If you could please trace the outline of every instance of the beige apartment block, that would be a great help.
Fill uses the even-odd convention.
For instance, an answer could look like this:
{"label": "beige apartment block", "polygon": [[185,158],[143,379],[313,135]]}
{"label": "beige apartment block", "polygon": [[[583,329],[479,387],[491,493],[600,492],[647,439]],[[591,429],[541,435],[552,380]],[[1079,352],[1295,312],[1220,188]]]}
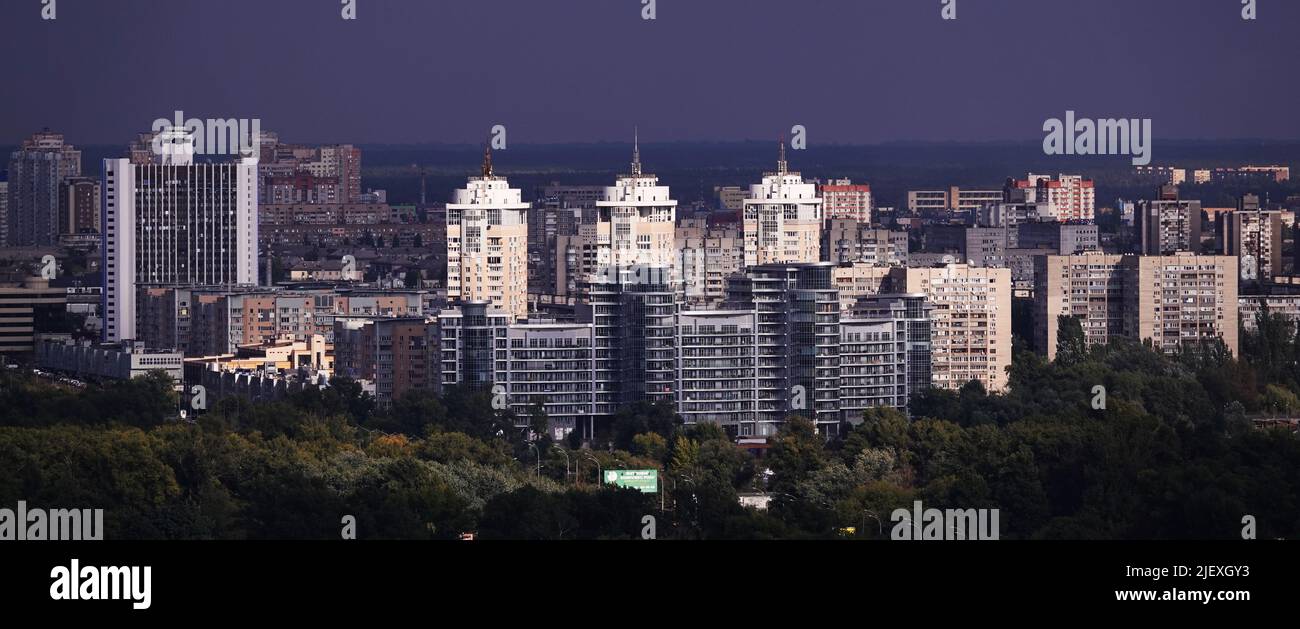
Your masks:
{"label": "beige apartment block", "polygon": [[751,186],[749,198],[745,198],[743,214],[745,246],[745,266],[769,264],[818,262],[821,258],[821,229],[823,221],[823,206],[815,183],[805,183],[800,173],[789,171],[782,142],[777,170],[764,175],[762,182]]}
{"label": "beige apartment block", "polygon": [[1108,343],[1111,338],[1125,335],[1125,323],[1128,312],[1126,284],[1131,273],[1131,256],[1102,254],[1097,251],[1076,255],[1048,255],[1035,257],[1035,318],[1035,346],[1051,360],[1055,360],[1059,333],[1059,316],[1079,317],[1085,340],[1090,345]]}
{"label": "beige apartment block", "polygon": [[523,202],[520,189],[510,188],[506,178],[493,175],[490,150],[485,153],[482,176],[470,178],[467,187],[454,192],[453,202],[447,204],[447,293],[449,299],[465,301],[485,301],[508,312],[517,318],[527,318],[527,214],[530,204]]}
{"label": "beige apartment block", "polygon": [[865,262],[840,264],[832,269],[833,287],[840,292],[841,312],[851,312],[860,298],[889,292],[888,287],[892,267]]}
{"label": "beige apartment block", "polygon": [[885,265],[906,265],[908,257],[908,232],[872,227],[869,223],[852,219],[831,218],[827,220],[823,241],[822,253],[824,260],[836,263],[855,262],[859,261]]}
{"label": "beige apartment block", "polygon": [[1000,392],[1007,388],[1012,355],[1011,300],[1011,270],[1004,268],[977,268],[962,264],[949,264],[941,267],[925,268],[891,268],[891,284],[893,292],[924,293],[932,305],[932,386],[956,391],[971,380],[978,380],[989,392]]}
{"label": "beige apartment block", "polygon": [[594,223],[580,225],[576,235],[557,237],[556,255],[557,293],[566,295],[601,276],[617,280],[616,270],[637,267],[666,268],[670,281],[680,281],[676,238],[676,201],[672,199],[669,187],[660,185],[656,175],[643,173],[638,143],[635,144],[631,173],[617,178],[614,186],[604,188],[603,200],[596,202],[597,215]]}
{"label": "beige apartment block", "polygon": [[683,295],[687,302],[696,305],[720,305],[726,295],[726,279],[743,269],[743,240],[737,228],[729,226],[711,228],[699,227],[678,227],[676,234],[676,246],[679,253],[679,270]]}
{"label": "beige apartment block", "polygon": [[[1248,281],[1269,281],[1275,276],[1282,274],[1283,232],[1283,220],[1280,212],[1259,210],[1258,198],[1254,198],[1253,209],[1248,208],[1222,213],[1217,216],[1217,231],[1221,250],[1224,254],[1239,258],[1239,278]],[[1250,201],[1242,204],[1249,205]]]}
{"label": "beige apartment block", "polygon": [[865,184],[855,184],[849,179],[839,179],[820,186],[819,192],[823,200],[824,214],[827,220],[838,219],[848,219],[868,224],[872,222],[872,198],[870,186]]}
{"label": "beige apartment block", "polygon": [[1202,256],[1181,254],[1169,256],[1143,256],[1137,258],[1138,274],[1136,296],[1137,310],[1132,316],[1136,323],[1137,339],[1151,339],[1156,347],[1167,352],[1176,351],[1180,346],[1222,339],[1234,356],[1238,350],[1238,300],[1237,259],[1232,256]]}
{"label": "beige apartment block", "polygon": [[1069,256],[1045,255],[1036,261],[1035,316],[1035,345],[1050,359],[1055,359],[1059,333],[1059,316],[1079,317],[1087,344],[1105,344],[1116,337],[1150,340],[1163,351],[1172,352],[1183,346],[1221,339],[1234,355],[1238,349],[1238,307],[1237,258],[1230,256],[1208,256],[1185,254],[1162,256],[1110,255],[1097,253],[1086,253]]}

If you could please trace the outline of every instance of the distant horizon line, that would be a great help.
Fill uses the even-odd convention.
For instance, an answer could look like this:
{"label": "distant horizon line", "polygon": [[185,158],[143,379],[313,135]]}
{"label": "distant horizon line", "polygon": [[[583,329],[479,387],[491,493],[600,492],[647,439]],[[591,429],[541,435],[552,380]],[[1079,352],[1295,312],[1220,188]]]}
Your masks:
{"label": "distant horizon line", "polygon": [[[820,142],[810,145],[807,149],[892,147],[901,146],[928,147],[979,146],[1009,146],[1042,145],[1042,138],[1029,139],[953,140],[895,140],[876,142]],[[294,145],[350,145],[362,147],[401,148],[437,148],[482,150],[484,143],[431,141],[413,142],[384,142],[345,140],[286,140],[282,138],[280,143]],[[1275,145],[1300,144],[1300,137],[1294,138],[1162,138],[1158,136],[1153,140],[1164,143],[1187,144],[1252,144]],[[511,148],[568,147],[632,147],[633,140],[598,140],[587,141],[511,142]],[[643,138],[639,143],[645,146],[710,145],[760,145],[777,143],[780,138],[762,139],[716,140],[711,139],[647,141]],[[114,147],[127,146],[133,141],[80,143],[64,134],[67,142],[75,147]],[[21,146],[21,141],[0,145],[5,148]],[[57,128],[50,127],[49,132],[64,133]]]}

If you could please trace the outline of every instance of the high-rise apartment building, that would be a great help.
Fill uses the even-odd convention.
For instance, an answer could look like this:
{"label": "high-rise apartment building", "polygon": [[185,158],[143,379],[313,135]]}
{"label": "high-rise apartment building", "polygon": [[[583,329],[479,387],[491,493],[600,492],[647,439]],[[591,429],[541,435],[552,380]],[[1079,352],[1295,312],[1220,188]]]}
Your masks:
{"label": "high-rise apartment building", "polygon": [[1061,315],[1079,319],[1086,345],[1107,344],[1112,338],[1123,337],[1151,341],[1161,350],[1171,352],[1183,347],[1221,339],[1235,355],[1238,347],[1237,331],[1238,309],[1236,265],[1234,257],[1185,254],[1163,256],[1110,255],[1092,252],[1067,256],[1043,256],[1037,260],[1034,325],[1036,350],[1052,359],[1056,357]]}
{"label": "high-rise apartment building", "polygon": [[527,273],[528,237],[527,214],[532,204],[523,202],[520,189],[510,188],[506,178],[493,175],[490,148],[485,153],[481,176],[470,178],[467,187],[454,192],[453,202],[447,204],[447,294],[449,299],[468,301],[486,301],[520,318],[527,317]]}
{"label": "high-rise apartment building", "polygon": [[1052,360],[1056,358],[1060,316],[1079,318],[1086,345],[1105,345],[1113,338],[1127,335],[1128,299],[1132,282],[1132,256],[1102,254],[1098,251],[1079,255],[1048,255],[1035,258],[1034,322],[1035,348]]}
{"label": "high-rise apartment building", "polygon": [[1018,247],[1018,232],[1016,228],[1000,227],[968,227],[964,225],[936,224],[927,226],[924,230],[924,250],[929,253],[944,254],[955,254],[955,259],[973,266],[1006,267],[1006,250]]}
{"label": "high-rise apartment building", "polygon": [[686,424],[716,423],[739,435],[741,425],[753,426],[756,419],[759,394],[757,356],[758,349],[757,314],[753,309],[739,310],[691,310],[680,312],[677,318],[677,409]]}
{"label": "high-rise apartment building", "polygon": [[849,312],[861,298],[877,295],[888,291],[890,286],[890,270],[895,265],[880,265],[868,262],[839,263],[832,270],[832,285],[839,293],[842,312]]}
{"label": "high-rise apartment building", "polygon": [[1080,252],[1100,250],[1100,237],[1099,228],[1094,224],[1089,223],[1035,222],[1028,222],[1017,225],[1017,247],[1024,249],[1051,249],[1063,255],[1067,255]]}
{"label": "high-rise apartment building", "polygon": [[836,435],[843,423],[859,424],[866,409],[885,406],[905,409],[911,396],[930,385],[930,311],[924,295],[875,295],[861,300],[855,313],[843,317],[831,306],[838,296],[824,288],[825,265],[773,265],[750,270],[746,279],[736,278],[732,285],[736,299],[726,310],[682,311],[678,316],[678,411],[687,424],[717,422],[734,436],[769,436],[791,415],[813,418],[822,434]]}
{"label": "high-rise apartment building", "polygon": [[594,326],[590,324],[562,323],[519,323],[507,327],[505,338],[496,340],[498,357],[504,352],[505,359],[496,361],[495,383],[504,387],[507,401],[518,417],[526,421],[532,409],[539,405],[547,414],[551,438],[560,439],[573,430],[590,432],[595,420],[594,339]]}
{"label": "high-rise apartment building", "polygon": [[1135,229],[1139,236],[1135,242],[1139,247],[1138,252],[1144,255],[1169,255],[1180,252],[1200,253],[1201,247],[1202,215],[1201,201],[1181,200],[1176,187],[1167,185],[1161,188],[1158,200],[1140,200],[1135,211]]}
{"label": "high-rise apartment building", "polygon": [[[729,281],[729,299],[722,310],[679,309],[671,286],[625,281],[637,272],[628,268],[622,282],[604,278],[589,289],[590,301],[579,306],[578,322],[516,321],[512,315],[485,302],[468,302],[443,310],[425,331],[429,387],[440,392],[450,386],[471,386],[505,395],[505,402],[523,422],[537,403],[545,407],[556,438],[576,429],[586,438],[609,428],[609,421],[628,404],[645,401],[670,405],[689,424],[714,422],[733,436],[771,436],[792,414],[812,418],[825,436],[837,434],[843,421],[857,423],[865,409],[880,406],[905,407],[910,396],[930,385],[931,310],[924,295],[872,295],[861,299],[853,316],[841,321],[838,292],[832,287],[829,263],[757,266]],[[384,340],[361,336],[372,322],[338,319],[335,325],[336,373],[371,380],[378,395],[398,390],[380,382],[386,371],[356,367],[377,362]],[[403,342],[415,345],[418,334],[412,331]]]}
{"label": "high-rise apartment building", "polygon": [[827,184],[819,186],[820,195],[823,200],[823,213],[825,220],[829,221],[835,219],[849,219],[866,224],[870,224],[872,220],[872,196],[870,186],[865,184],[853,184],[850,179],[839,179]]}
{"label": "high-rise apartment building", "polygon": [[235,162],[194,164],[187,154],[170,155],[163,163],[134,164],[128,159],[105,159],[102,183],[103,207],[102,250],[105,281],[105,339],[112,342],[136,338],[137,287],[146,285],[221,286],[257,285],[258,273],[257,173],[255,159],[245,158]]}
{"label": "high-rise apartment building", "polygon": [[504,338],[509,325],[516,320],[514,314],[484,301],[464,301],[458,307],[446,309],[439,313],[430,350],[435,353],[436,373],[431,376],[433,390],[442,394],[450,386],[465,386],[479,388],[491,388],[495,380],[496,339]]}
{"label": "high-rise apartment building", "polygon": [[828,434],[835,434],[840,421],[839,390],[840,297],[833,283],[833,265],[826,263],[760,265],[748,268],[743,276],[733,276],[728,283],[727,310],[754,310],[757,315],[757,378],[758,394],[755,422],[738,426],[740,436],[766,436],[774,434],[788,415],[795,414],[809,418]]}
{"label": "high-rise apartment building", "polygon": [[744,200],[743,216],[746,266],[820,261],[820,237],[823,218],[822,199],[818,198],[816,184],[804,182],[800,173],[789,171],[782,142],[776,171],[764,175],[762,183],[751,186],[749,197]]}
{"label": "high-rise apartment building", "polygon": [[1216,229],[1222,254],[1239,258],[1239,276],[1242,281],[1269,282],[1275,276],[1282,274],[1282,255],[1283,225],[1281,212],[1262,209],[1257,195],[1247,194],[1242,197],[1236,211],[1220,213],[1216,216]]}
{"label": "high-rise apartment building", "polygon": [[1009,227],[1014,229],[1019,225],[1029,222],[1044,221],[1054,221],[1057,214],[1053,206],[1045,202],[1027,202],[1022,200],[983,205],[975,214],[976,225],[983,227]]}
{"label": "high-rise apartment building", "polygon": [[902,401],[906,402],[932,385],[932,319],[933,307],[924,293],[880,293],[859,298],[846,316],[853,319],[864,319],[870,321],[889,320],[901,325],[904,332],[907,397]]}
{"label": "high-rise apartment building", "polygon": [[703,219],[687,219],[679,224],[676,230],[676,246],[678,253],[679,273],[684,301],[694,306],[717,307],[726,298],[726,278],[742,270],[744,253],[742,230],[734,224],[710,225]]}
{"label": "high-rise apartment building", "polygon": [[562,286],[558,278],[579,262],[579,252],[570,247],[563,259],[557,253],[560,249],[560,239],[575,236],[584,220],[584,213],[594,218],[594,200],[590,209],[570,205],[569,201],[558,195],[548,193],[552,187],[539,189],[538,198],[528,213],[528,256],[529,294],[564,295],[575,291],[570,284],[575,278],[569,278]]}
{"label": "high-rise apartment building", "polygon": [[1156,348],[1170,353],[1181,347],[1222,340],[1233,355],[1238,352],[1238,296],[1237,263],[1235,257],[1180,254],[1171,256],[1140,256],[1136,261],[1138,271],[1136,295],[1129,298],[1137,308],[1131,312],[1136,321],[1136,338],[1152,340]]}
{"label": "high-rise apartment building", "polygon": [[449,386],[466,386],[493,390],[504,395],[505,402],[523,425],[538,404],[546,411],[552,436],[558,439],[577,429],[585,438],[592,438],[598,422],[603,429],[614,410],[598,410],[601,391],[608,391],[620,385],[614,374],[599,372],[595,339],[595,326],[590,323],[558,323],[516,322],[511,314],[483,302],[469,302],[442,311],[427,329],[431,389],[444,392]]}
{"label": "high-rise apartment building", "polygon": [[1012,345],[1011,312],[1011,270],[1004,268],[978,268],[962,264],[949,264],[941,267],[925,268],[896,268],[891,270],[891,287],[897,292],[924,294],[932,306],[932,386],[955,390],[973,380],[980,381],[989,392],[1003,391],[1008,384]]}
{"label": "high-rise apartment building", "polygon": [[677,251],[675,239],[676,201],[672,199],[669,187],[658,185],[658,178],[651,174],[643,173],[638,144],[634,143],[634,155],[630,174],[618,177],[614,186],[605,188],[602,200],[596,202],[597,213],[594,221],[579,225],[575,236],[562,235],[557,238],[556,258],[557,287],[564,287],[558,294],[566,294],[588,280],[589,275],[608,275],[622,268],[641,267],[663,269],[671,282],[678,277]]}
{"label": "high-rise apartment building", "polygon": [[894,231],[872,227],[868,222],[851,219],[836,218],[828,221],[823,233],[822,254],[824,260],[835,263],[858,262],[886,265],[903,265],[907,264],[908,244],[908,233],[904,231]]}
{"label": "high-rise apartment building", "polygon": [[671,403],[674,398],[675,366],[675,316],[678,309],[678,288],[667,280],[667,269],[648,267],[623,267],[608,275],[597,276],[582,290],[587,297],[578,305],[577,322],[594,324],[595,369],[597,382],[615,383],[597,388],[595,399],[595,414],[612,415],[622,406],[640,401]]}
{"label": "high-rise apartment building", "polygon": [[598,185],[563,185],[558,182],[553,182],[549,185],[542,186],[538,194],[539,198],[555,201],[561,207],[590,210],[595,208],[598,202],[605,199],[606,187]]}
{"label": "high-rise apartment building", "polygon": [[886,311],[882,317],[846,316],[840,320],[839,373],[839,400],[842,421],[855,425],[861,424],[865,410],[878,407],[906,408],[909,400],[908,379],[908,323],[897,316],[899,311]]}
{"label": "high-rise apartment building", "polygon": [[1061,174],[1054,177],[1049,175],[1038,175],[1030,173],[1025,180],[1008,180],[1005,192],[1007,202],[1018,201],[1045,203],[1055,213],[1051,218],[1058,221],[1092,221],[1095,217],[1095,182],[1082,176]]}
{"label": "high-rise apartment building", "polygon": [[343,318],[335,321],[333,331],[335,359],[334,366],[335,374],[371,383],[377,405],[387,407],[411,391],[431,389],[437,357],[435,331],[423,316],[385,319]]}
{"label": "high-rise apartment building", "polygon": [[98,233],[101,226],[101,193],[100,182],[94,178],[74,177],[66,180],[61,186],[59,204],[59,234],[75,234]]}
{"label": "high-rise apartment building", "polygon": [[263,132],[258,140],[259,150],[259,202],[265,204],[362,203],[361,177],[361,150],[353,145],[327,145],[313,147],[280,143],[278,135],[273,132]]}
{"label": "high-rise apartment building", "polygon": [[24,140],[19,149],[11,153],[8,165],[8,202],[4,219],[6,226],[6,246],[48,246],[57,244],[60,231],[60,202],[62,185],[67,179],[81,176],[81,151],[64,141],[64,135],[46,130],[35,134]]}

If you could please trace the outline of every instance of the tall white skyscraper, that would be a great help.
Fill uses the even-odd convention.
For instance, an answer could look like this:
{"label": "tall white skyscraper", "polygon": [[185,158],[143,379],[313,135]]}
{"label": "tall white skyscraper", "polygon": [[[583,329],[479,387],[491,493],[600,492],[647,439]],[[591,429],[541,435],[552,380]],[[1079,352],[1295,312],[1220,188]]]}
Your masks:
{"label": "tall white skyscraper", "polygon": [[789,172],[785,156],[785,145],[781,142],[777,171],[765,174],[761,184],[751,185],[749,197],[745,199],[743,213],[746,266],[779,263],[816,262],[820,260],[820,232],[823,220],[823,201],[818,196],[816,184],[803,182],[800,172]]}
{"label": "tall white skyscraper", "polygon": [[532,204],[523,202],[520,189],[510,188],[506,178],[493,175],[490,148],[485,153],[481,177],[470,177],[466,188],[454,191],[453,202],[447,204],[447,298],[465,301],[486,301],[518,318],[527,317],[527,279],[528,241],[527,214]]}
{"label": "tall white skyscraper", "polygon": [[663,269],[669,276],[655,280],[679,281],[675,228],[677,201],[673,200],[668,186],[659,185],[657,176],[643,173],[638,142],[634,137],[634,153],[630,174],[619,176],[613,186],[604,188],[603,200],[596,201],[597,213],[594,223],[580,225],[577,234],[559,237],[557,249],[557,285],[562,285],[561,293],[566,294],[591,280],[590,275],[595,274],[616,280],[615,269],[624,268]]}
{"label": "tall white skyscraper", "polygon": [[138,285],[256,285],[258,272],[257,159],[247,157],[235,162],[194,164],[189,153],[182,150],[167,155],[160,163],[132,164],[130,159],[104,159],[102,197],[105,340],[114,341],[136,338],[136,297]]}
{"label": "tall white skyscraper", "polygon": [[675,256],[675,213],[677,202],[671,198],[669,187],[659,185],[656,175],[642,173],[638,141],[634,137],[634,155],[630,174],[618,178],[614,186],[605,188],[604,201],[597,201],[599,233],[598,238],[601,243],[608,242],[608,264],[616,267],[642,265],[672,268]]}

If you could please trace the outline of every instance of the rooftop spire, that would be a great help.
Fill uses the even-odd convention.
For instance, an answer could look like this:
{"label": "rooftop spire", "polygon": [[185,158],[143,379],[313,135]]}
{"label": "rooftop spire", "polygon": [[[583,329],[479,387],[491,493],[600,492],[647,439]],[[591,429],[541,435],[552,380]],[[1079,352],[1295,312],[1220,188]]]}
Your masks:
{"label": "rooftop spire", "polygon": [[782,135],[779,142],[779,156],[777,169],[778,175],[784,175],[788,173],[788,166],[786,158],[785,149],[784,136]]}
{"label": "rooftop spire", "polygon": [[482,174],[483,178],[488,179],[493,177],[493,170],[491,158],[491,143],[489,142],[485,145],[484,158],[482,166]]}
{"label": "rooftop spire", "polygon": [[639,146],[639,129],[634,126],[634,152],[632,166],[632,176],[640,176],[642,173],[642,167],[640,159]]}

